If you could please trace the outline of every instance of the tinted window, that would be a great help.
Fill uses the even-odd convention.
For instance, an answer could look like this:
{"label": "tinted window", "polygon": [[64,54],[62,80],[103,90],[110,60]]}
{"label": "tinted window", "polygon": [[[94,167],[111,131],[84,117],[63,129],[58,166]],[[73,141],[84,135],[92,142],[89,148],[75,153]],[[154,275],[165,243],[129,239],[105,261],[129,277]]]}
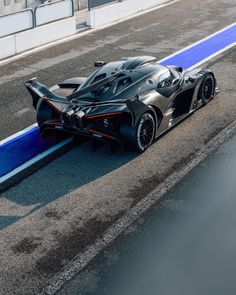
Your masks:
{"label": "tinted window", "polygon": [[158,82],[157,88],[163,88],[171,86],[173,80],[173,76],[171,75],[170,71],[167,71],[167,72],[161,75]]}

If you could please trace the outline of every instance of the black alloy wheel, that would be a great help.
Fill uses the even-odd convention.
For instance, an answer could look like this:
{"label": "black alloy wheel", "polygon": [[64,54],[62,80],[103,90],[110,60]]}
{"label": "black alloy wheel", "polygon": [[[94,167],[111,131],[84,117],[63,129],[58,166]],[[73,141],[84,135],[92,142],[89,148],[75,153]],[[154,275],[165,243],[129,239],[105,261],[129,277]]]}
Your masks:
{"label": "black alloy wheel", "polygon": [[214,94],[215,83],[214,79],[212,75],[208,74],[202,83],[200,90],[200,98],[202,99],[203,105],[205,105],[213,98]]}
{"label": "black alloy wheel", "polygon": [[136,128],[136,134],[135,143],[136,147],[139,152],[143,152],[152,144],[155,134],[155,121],[153,115],[150,113],[146,113],[142,115]]}

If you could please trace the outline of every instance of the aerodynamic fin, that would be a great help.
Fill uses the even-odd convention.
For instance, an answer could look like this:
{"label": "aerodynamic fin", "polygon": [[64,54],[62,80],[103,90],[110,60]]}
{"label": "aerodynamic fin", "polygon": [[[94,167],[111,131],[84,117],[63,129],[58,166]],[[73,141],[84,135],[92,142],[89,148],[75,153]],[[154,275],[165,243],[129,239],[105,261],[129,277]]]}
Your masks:
{"label": "aerodynamic fin", "polygon": [[68,104],[69,102],[67,98],[62,96],[57,95],[55,94],[51,91],[44,85],[42,83],[38,82],[37,78],[32,78],[32,79],[25,81],[24,84],[31,95],[33,100],[33,105],[36,109],[37,104],[39,99],[44,99],[57,102]]}

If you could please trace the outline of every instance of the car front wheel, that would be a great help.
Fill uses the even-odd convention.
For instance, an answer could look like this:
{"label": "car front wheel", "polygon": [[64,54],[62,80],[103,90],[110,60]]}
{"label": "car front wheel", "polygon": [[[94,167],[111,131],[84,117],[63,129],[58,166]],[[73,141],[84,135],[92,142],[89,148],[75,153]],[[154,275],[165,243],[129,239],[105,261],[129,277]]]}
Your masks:
{"label": "car front wheel", "polygon": [[200,88],[199,96],[202,100],[204,106],[205,105],[213,98],[215,89],[215,82],[213,76],[210,74],[208,74],[203,81]]}

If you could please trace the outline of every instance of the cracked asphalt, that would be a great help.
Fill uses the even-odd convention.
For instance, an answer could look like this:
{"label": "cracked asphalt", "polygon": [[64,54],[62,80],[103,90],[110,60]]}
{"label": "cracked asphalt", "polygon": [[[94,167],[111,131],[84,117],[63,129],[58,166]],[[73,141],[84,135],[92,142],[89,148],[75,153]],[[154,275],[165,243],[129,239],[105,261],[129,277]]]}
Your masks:
{"label": "cracked asphalt", "polygon": [[[52,281],[55,274],[66,266],[72,259],[100,236],[104,231],[155,187],[173,171],[185,163],[203,146],[221,130],[236,119],[236,89],[235,78],[236,52],[233,48],[208,63],[216,74],[221,90],[220,94],[208,105],[197,112],[155,143],[148,151],[141,155],[131,152],[123,154],[118,151],[111,155],[106,145],[94,151],[89,141],[79,145],[75,148],[46,166],[3,194],[0,199],[0,271],[0,294],[36,294]],[[105,29],[91,33],[75,40],[48,49],[1,67],[0,78],[0,140],[35,122],[35,115],[30,98],[23,86],[23,81],[33,76],[37,76],[39,80],[49,86],[68,77],[79,76],[86,76],[94,69],[93,64],[96,59],[109,61],[126,56],[145,54],[153,55],[160,59],[215,32],[220,29],[236,21],[236,8],[234,0],[214,0],[186,1],[182,0],[169,6],[156,10]]]}

